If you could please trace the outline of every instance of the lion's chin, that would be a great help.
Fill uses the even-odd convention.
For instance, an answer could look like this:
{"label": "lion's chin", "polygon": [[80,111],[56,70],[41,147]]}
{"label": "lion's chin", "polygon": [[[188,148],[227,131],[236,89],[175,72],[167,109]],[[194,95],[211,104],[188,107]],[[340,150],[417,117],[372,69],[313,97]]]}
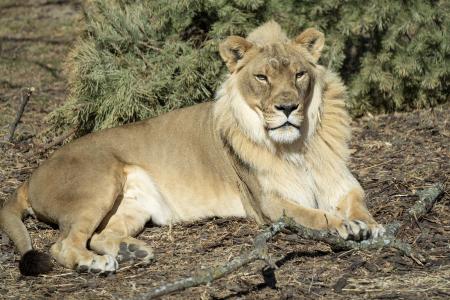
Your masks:
{"label": "lion's chin", "polygon": [[272,140],[276,143],[285,144],[290,144],[298,140],[301,136],[300,130],[292,126],[286,126],[273,130],[268,130],[268,134],[271,140]]}

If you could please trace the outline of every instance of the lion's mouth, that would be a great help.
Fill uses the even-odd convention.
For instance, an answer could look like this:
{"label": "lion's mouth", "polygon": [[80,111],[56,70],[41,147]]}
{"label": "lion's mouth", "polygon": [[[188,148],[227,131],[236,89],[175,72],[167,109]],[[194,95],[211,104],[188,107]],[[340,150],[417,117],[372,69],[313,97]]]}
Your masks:
{"label": "lion's mouth", "polygon": [[271,128],[268,128],[268,130],[275,130],[285,127],[291,126],[299,130],[300,130],[300,127],[299,126],[292,123],[288,121],[286,121],[286,122],[279,126]]}

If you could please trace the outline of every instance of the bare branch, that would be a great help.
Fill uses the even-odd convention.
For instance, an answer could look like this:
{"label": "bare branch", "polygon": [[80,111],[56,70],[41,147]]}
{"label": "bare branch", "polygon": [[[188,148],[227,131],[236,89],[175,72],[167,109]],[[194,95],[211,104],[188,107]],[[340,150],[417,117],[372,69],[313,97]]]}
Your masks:
{"label": "bare branch", "polygon": [[154,299],[173,292],[200,285],[207,284],[227,275],[232,272],[256,260],[267,260],[267,240],[271,238],[277,234],[287,226],[287,224],[281,220],[274,223],[255,238],[253,250],[237,257],[225,264],[220,266],[197,271],[194,275],[188,277],[168,284],[163,285],[154,289],[149,292],[139,295],[132,300]]}
{"label": "bare branch", "polygon": [[267,241],[284,229],[289,229],[297,233],[300,237],[313,240],[327,243],[335,251],[349,250],[352,249],[365,250],[380,249],[386,247],[392,247],[400,250],[405,254],[417,260],[420,255],[414,253],[409,245],[396,239],[392,236],[387,236],[396,232],[400,226],[399,222],[387,226],[387,235],[381,238],[368,240],[360,242],[351,241],[347,241],[326,231],[321,231],[308,228],[298,224],[292,219],[288,217],[282,217],[280,220],[272,224],[255,238],[254,243],[254,249],[248,253],[238,256],[228,263],[220,266],[197,271],[194,275],[188,277],[177,281],[160,286],[146,293],[137,296],[132,300],[141,300],[158,298],[176,291],[180,291],[188,288],[210,283],[256,260],[261,260],[268,261],[267,248]]}
{"label": "bare branch", "polygon": [[24,90],[26,91],[22,91],[21,98],[21,102],[19,108],[19,109],[16,114],[16,116],[14,120],[11,124],[9,129],[9,133],[4,136],[4,141],[8,142],[12,142],[14,137],[15,132],[22,116],[24,112],[25,107],[29,101],[30,98],[32,93],[33,93],[34,89],[32,86],[31,88],[28,88]]}
{"label": "bare branch", "polygon": [[444,191],[444,187],[442,183],[438,183],[429,188],[419,191],[416,193],[419,197],[419,200],[408,210],[408,214],[417,221],[429,212],[432,208],[435,202],[443,195]]}
{"label": "bare branch", "polygon": [[[286,229],[294,231],[302,238],[327,243],[333,251],[352,250],[350,249],[363,250],[376,250],[390,247],[399,250],[403,254],[411,258],[420,265],[426,260],[421,254],[411,248],[412,246],[394,237],[401,225],[399,222],[389,224],[385,226],[386,232],[384,236],[374,239],[367,240],[359,242],[345,240],[338,236],[334,235],[328,231],[323,231],[311,229],[298,224],[291,218],[285,216],[266,229],[255,238],[253,250],[237,257],[222,266],[210,268],[198,271],[193,275],[175,282],[162,285],[146,293],[144,293],[133,298],[135,300],[154,299],[173,292],[183,290],[192,287],[210,283],[256,260],[263,260],[267,262],[267,240],[278,234],[281,230]],[[429,211],[435,202],[443,192],[443,184],[437,184],[431,188],[418,192],[420,200],[413,208],[418,214],[422,215]],[[421,209],[415,209],[416,206]]]}
{"label": "bare branch", "polygon": [[412,249],[410,245],[396,238],[393,234],[397,231],[400,226],[400,223],[395,223],[386,225],[387,231],[384,236],[374,239],[370,239],[359,242],[347,240],[345,240],[327,231],[314,230],[295,223],[291,218],[285,218],[281,219],[287,224],[287,228],[297,233],[302,238],[323,242],[329,245],[333,251],[341,251],[354,249],[357,250],[372,250],[390,247],[399,250],[404,255],[408,256],[421,265],[425,260],[423,256]]}
{"label": "bare branch", "polygon": [[34,156],[45,152],[49,149],[58,145],[62,143],[68,138],[74,134],[77,130],[77,128],[74,128],[56,138],[51,142],[47,144],[38,146],[38,147],[37,151],[25,154],[25,158],[28,159]]}

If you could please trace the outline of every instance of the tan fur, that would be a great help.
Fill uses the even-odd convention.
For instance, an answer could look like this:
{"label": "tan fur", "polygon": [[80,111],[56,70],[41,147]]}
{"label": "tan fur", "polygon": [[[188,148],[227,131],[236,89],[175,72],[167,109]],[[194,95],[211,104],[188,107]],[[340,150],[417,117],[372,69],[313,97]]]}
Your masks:
{"label": "tan fur", "polygon": [[256,29],[251,32],[246,39],[250,42],[258,46],[262,46],[275,43],[285,43],[290,42],[286,34],[282,29],[279,24],[272,20],[260,26]]}
{"label": "tan fur", "polygon": [[312,228],[333,230],[345,238],[361,239],[382,234],[383,228],[375,222],[365,206],[363,190],[346,166],[348,155],[347,142],[350,136],[349,118],[345,110],[345,88],[336,75],[316,64],[323,46],[323,34],[313,29],[306,30],[291,42],[276,22],[271,21],[252,32],[247,39],[234,36],[228,38],[220,45],[220,53],[231,73],[217,93],[217,100],[174,111],[156,118],[96,133],[83,137],[60,149],[46,162],[35,171],[26,187],[19,190],[17,200],[10,201],[0,212],[1,226],[13,239],[22,253],[32,248],[19,216],[30,204],[40,219],[60,224],[61,236],[51,249],[53,257],[64,266],[82,271],[103,272],[114,271],[117,267],[116,257],[120,260],[131,258],[149,261],[153,258],[151,248],[134,238],[148,221],[161,225],[213,216],[249,216],[260,222],[274,221],[285,213],[299,223]]}
{"label": "tan fur", "polygon": [[28,182],[19,187],[14,196],[10,199],[4,203],[2,208],[0,211],[0,226],[10,238],[11,238],[21,254],[25,253],[31,249],[31,241],[24,225],[20,219],[25,216],[28,208],[30,207],[28,200]]}

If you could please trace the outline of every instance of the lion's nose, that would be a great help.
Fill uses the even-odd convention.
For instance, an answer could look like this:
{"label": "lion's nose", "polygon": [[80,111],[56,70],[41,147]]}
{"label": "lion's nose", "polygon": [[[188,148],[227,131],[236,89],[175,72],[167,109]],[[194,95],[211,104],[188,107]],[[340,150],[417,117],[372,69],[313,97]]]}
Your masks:
{"label": "lion's nose", "polygon": [[292,111],[293,111],[297,109],[298,108],[298,104],[277,104],[279,105],[275,105],[275,109],[281,111],[282,111],[288,118]]}

